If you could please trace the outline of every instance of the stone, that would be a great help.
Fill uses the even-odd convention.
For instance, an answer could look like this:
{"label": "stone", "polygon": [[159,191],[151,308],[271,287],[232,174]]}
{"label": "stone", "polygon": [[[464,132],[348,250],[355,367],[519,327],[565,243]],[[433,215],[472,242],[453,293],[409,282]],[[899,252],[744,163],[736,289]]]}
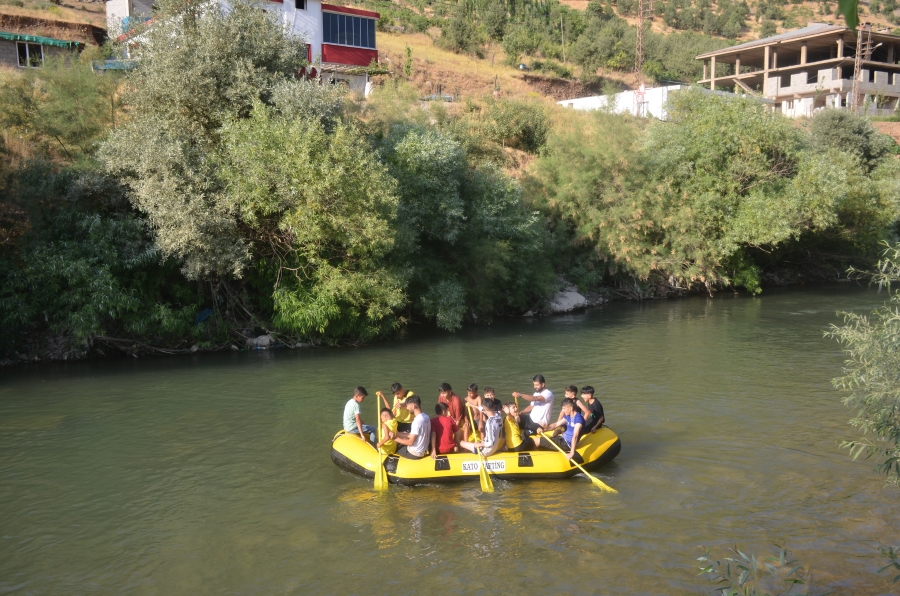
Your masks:
{"label": "stone", "polygon": [[551,313],[565,313],[585,308],[589,305],[587,299],[582,295],[574,291],[563,291],[555,293],[550,303],[549,308]]}
{"label": "stone", "polygon": [[197,344],[195,344],[191,346],[190,351],[192,353],[196,353],[198,350],[199,349]]}
{"label": "stone", "polygon": [[247,346],[252,348],[257,347],[257,348],[268,347],[274,344],[275,341],[271,334],[267,334],[265,335],[261,335],[257,337],[248,339],[246,341]]}

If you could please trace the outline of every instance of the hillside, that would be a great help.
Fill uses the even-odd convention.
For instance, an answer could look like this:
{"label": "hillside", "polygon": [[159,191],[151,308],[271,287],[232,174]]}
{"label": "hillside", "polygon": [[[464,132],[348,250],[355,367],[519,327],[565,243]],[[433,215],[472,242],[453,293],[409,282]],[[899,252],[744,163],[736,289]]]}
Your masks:
{"label": "hillside", "polygon": [[19,33],[25,33],[75,41],[80,41],[90,45],[99,45],[105,37],[106,18],[105,13],[105,2],[101,1],[61,0],[57,3],[44,0],[0,0],[0,30]]}

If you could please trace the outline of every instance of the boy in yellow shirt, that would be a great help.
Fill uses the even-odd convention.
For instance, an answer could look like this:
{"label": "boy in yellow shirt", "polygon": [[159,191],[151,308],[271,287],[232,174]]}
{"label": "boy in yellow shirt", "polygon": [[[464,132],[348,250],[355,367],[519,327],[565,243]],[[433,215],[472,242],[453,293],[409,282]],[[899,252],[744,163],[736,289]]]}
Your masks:
{"label": "boy in yellow shirt", "polygon": [[518,424],[518,407],[515,402],[508,402],[503,408],[504,415],[503,420],[503,424],[506,446],[507,451],[516,452],[527,451],[536,448],[535,445],[530,437],[524,437],[521,429]]}
{"label": "boy in yellow shirt", "polygon": [[394,382],[391,387],[391,391],[394,397],[393,406],[389,405],[383,393],[379,391],[375,392],[377,396],[381,397],[386,407],[392,410],[393,415],[397,422],[398,427],[396,432],[410,432],[413,415],[405,406],[405,400],[410,396],[415,394],[411,391],[406,391],[399,382]]}
{"label": "boy in yellow shirt", "polygon": [[397,444],[395,440],[397,435],[398,422],[389,408],[383,408],[380,415],[382,427],[381,434],[382,437],[376,446],[382,456],[388,456],[397,452]]}

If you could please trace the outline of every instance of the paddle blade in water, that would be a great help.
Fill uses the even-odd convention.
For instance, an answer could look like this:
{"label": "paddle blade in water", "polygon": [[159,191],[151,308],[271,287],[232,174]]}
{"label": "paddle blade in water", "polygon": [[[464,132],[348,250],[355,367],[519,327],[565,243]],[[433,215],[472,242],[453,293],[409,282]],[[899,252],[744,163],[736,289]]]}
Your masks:
{"label": "paddle blade in water", "polygon": [[[383,464],[379,462],[375,471],[374,486],[375,490],[387,490],[389,485],[386,472]],[[380,460],[380,453],[379,458]]]}
{"label": "paddle blade in water", "polygon": [[597,478],[593,476],[588,475],[594,485],[602,490],[616,494],[617,494],[617,491],[611,487],[607,485]]}
{"label": "paddle blade in water", "polygon": [[484,458],[482,458],[481,472],[480,474],[481,488],[483,492],[494,492],[494,488],[490,477],[487,471]]}

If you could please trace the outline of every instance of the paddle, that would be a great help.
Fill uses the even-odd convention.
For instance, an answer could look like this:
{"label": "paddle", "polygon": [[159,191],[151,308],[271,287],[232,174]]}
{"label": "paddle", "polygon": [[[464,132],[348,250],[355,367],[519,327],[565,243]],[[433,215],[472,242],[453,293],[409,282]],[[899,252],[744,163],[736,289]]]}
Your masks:
{"label": "paddle", "polygon": [[[483,492],[494,492],[494,488],[487,471],[486,460],[479,448],[476,448],[481,459],[480,474],[480,478],[481,488]],[[476,442],[478,442],[478,434],[472,416],[471,408],[467,403],[466,405],[469,419],[476,437]]]}
{"label": "paddle", "polygon": [[[384,466],[380,449],[376,445],[376,466],[374,478],[374,490],[387,490],[389,485],[388,480]],[[378,421],[377,434],[377,442],[381,442],[381,438],[383,424],[381,420],[381,409],[377,399],[375,401],[378,408],[378,415],[376,419]]]}
{"label": "paddle", "polygon": [[[569,459],[569,461],[580,469],[592,482],[594,486],[603,490],[614,493],[618,492],[590,474],[577,462],[573,459]],[[553,445],[558,450],[565,455],[565,451],[549,438],[545,432],[540,436],[547,438],[547,442]]]}

